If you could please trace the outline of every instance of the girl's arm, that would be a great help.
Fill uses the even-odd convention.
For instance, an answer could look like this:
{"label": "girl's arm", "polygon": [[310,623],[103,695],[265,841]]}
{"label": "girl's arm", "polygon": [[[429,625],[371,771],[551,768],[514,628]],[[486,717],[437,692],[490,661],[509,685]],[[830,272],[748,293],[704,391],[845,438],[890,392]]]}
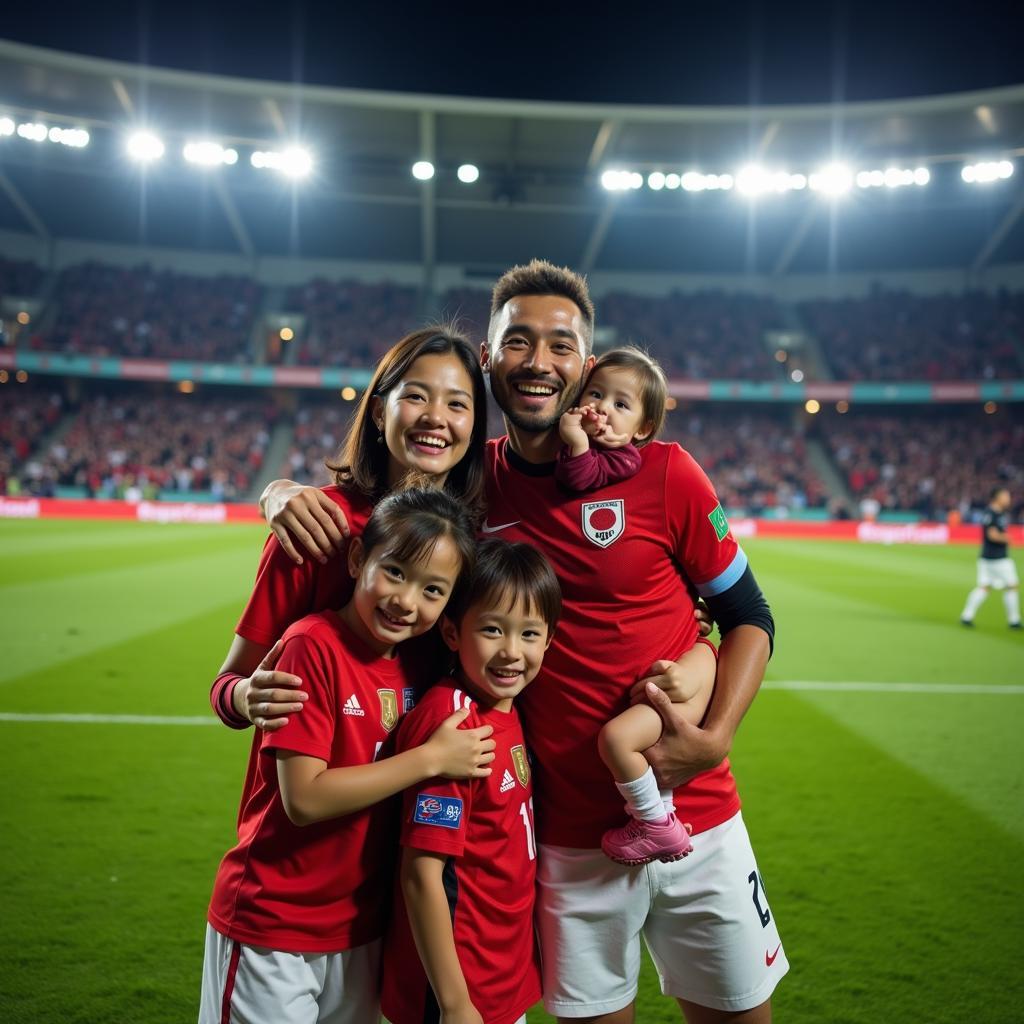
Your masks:
{"label": "girl's arm", "polygon": [[331,768],[321,759],[281,749],[276,751],[279,785],[286,814],[295,825],[302,826],[356,812],[379,802],[425,779],[441,776],[448,778],[481,778],[492,774],[488,765],[494,758],[495,741],[488,739],[494,728],[485,726],[470,730],[458,729],[470,712],[464,707],[450,715],[423,744],[382,760],[360,765]]}
{"label": "girl's arm", "polygon": [[440,1009],[442,1024],[483,1024],[483,1019],[472,1003],[458,957],[455,945],[450,911],[444,889],[442,875],[446,859],[445,855],[404,847],[400,877],[410,926],[422,964]]}

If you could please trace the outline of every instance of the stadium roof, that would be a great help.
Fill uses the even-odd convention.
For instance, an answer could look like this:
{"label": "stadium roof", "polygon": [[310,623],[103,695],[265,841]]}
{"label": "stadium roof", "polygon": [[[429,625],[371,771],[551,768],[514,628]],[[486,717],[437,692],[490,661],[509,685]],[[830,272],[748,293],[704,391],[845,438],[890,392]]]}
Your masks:
{"label": "stadium roof", "polygon": [[[981,267],[1024,260],[1024,85],[934,97],[840,104],[745,107],[666,107],[556,103],[372,92],[184,72],[63,53],[0,40],[0,117],[89,130],[92,142],[80,150],[11,136],[0,138],[0,228],[51,238],[73,238],[264,255],[457,265],[486,274],[539,254],[587,270],[726,274]],[[927,167],[927,187],[857,188],[835,201],[806,189],[751,198],[733,190],[631,189],[609,192],[600,185],[603,171],[730,174],[751,163],[805,175],[835,160],[854,170]],[[299,183],[249,165],[250,153],[300,143],[313,153],[314,173]],[[239,151],[237,164],[204,170],[181,159],[184,142],[208,137]],[[164,158],[143,170],[124,155],[125,136],[142,125],[160,134],[168,145]],[[963,165],[980,160],[1015,160],[1015,174],[988,185],[970,185],[960,178]],[[426,159],[437,167],[433,180],[417,181],[409,172],[414,161]],[[455,170],[466,162],[480,168],[476,183],[460,183]]]}

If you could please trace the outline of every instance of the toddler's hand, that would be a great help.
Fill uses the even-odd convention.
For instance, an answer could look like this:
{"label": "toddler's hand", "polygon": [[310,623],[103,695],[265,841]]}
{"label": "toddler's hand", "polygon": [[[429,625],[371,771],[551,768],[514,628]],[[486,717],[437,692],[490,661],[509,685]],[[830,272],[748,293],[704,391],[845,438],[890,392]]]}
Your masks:
{"label": "toddler's hand", "polygon": [[586,410],[574,407],[561,416],[559,422],[559,432],[562,442],[571,448],[574,456],[585,454],[589,447],[589,439],[582,424],[584,414]]}

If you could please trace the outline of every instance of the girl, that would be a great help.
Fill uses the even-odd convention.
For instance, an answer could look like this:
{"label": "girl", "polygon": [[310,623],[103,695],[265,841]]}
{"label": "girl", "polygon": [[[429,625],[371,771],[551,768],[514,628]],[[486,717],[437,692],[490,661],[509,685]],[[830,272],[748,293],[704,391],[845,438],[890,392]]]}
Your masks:
{"label": "girl", "polygon": [[308,615],[286,629],[280,651],[281,669],[300,673],[311,696],[304,711],[280,729],[256,733],[238,820],[238,843],[220,863],[209,911],[199,1024],[229,1021],[305,1024],[376,1024],[380,939],[385,926],[395,847],[394,810],[387,798],[418,782],[436,776],[482,778],[490,774],[481,743],[449,717],[419,745],[379,761],[376,757],[403,708],[412,701],[412,679],[395,656],[395,645],[430,630],[474,561],[474,520],[458,501],[440,491],[410,490],[379,502],[360,537],[350,541],[347,562],[355,589],[341,610]]}
{"label": "girl", "polygon": [[323,555],[304,560],[295,549],[288,528],[302,545],[343,548],[345,542],[338,527],[359,535],[376,501],[412,480],[424,486],[442,487],[474,514],[482,504],[484,447],[486,436],[486,393],[478,357],[468,342],[452,329],[435,325],[405,336],[381,359],[354,415],[351,428],[337,458],[329,466],[335,473],[335,485],[321,489],[297,487],[295,509],[267,540],[252,594],[237,626],[234,639],[211,691],[211,702],[220,719],[233,728],[246,728],[251,722],[270,730],[281,728],[307,697],[297,676],[275,669],[279,650],[272,647],[290,624],[311,612],[342,606],[351,594],[351,580]]}

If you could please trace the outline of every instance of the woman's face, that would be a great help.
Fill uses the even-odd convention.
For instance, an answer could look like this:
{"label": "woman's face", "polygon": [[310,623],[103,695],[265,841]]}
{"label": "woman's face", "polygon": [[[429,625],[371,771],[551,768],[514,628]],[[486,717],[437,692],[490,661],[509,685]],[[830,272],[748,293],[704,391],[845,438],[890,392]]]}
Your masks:
{"label": "woman's face", "polygon": [[388,484],[393,487],[410,468],[439,478],[439,485],[467,453],[475,420],[473,381],[460,360],[453,354],[428,354],[415,359],[403,377],[387,395],[376,400],[373,411],[374,421],[383,434],[389,453]]}

